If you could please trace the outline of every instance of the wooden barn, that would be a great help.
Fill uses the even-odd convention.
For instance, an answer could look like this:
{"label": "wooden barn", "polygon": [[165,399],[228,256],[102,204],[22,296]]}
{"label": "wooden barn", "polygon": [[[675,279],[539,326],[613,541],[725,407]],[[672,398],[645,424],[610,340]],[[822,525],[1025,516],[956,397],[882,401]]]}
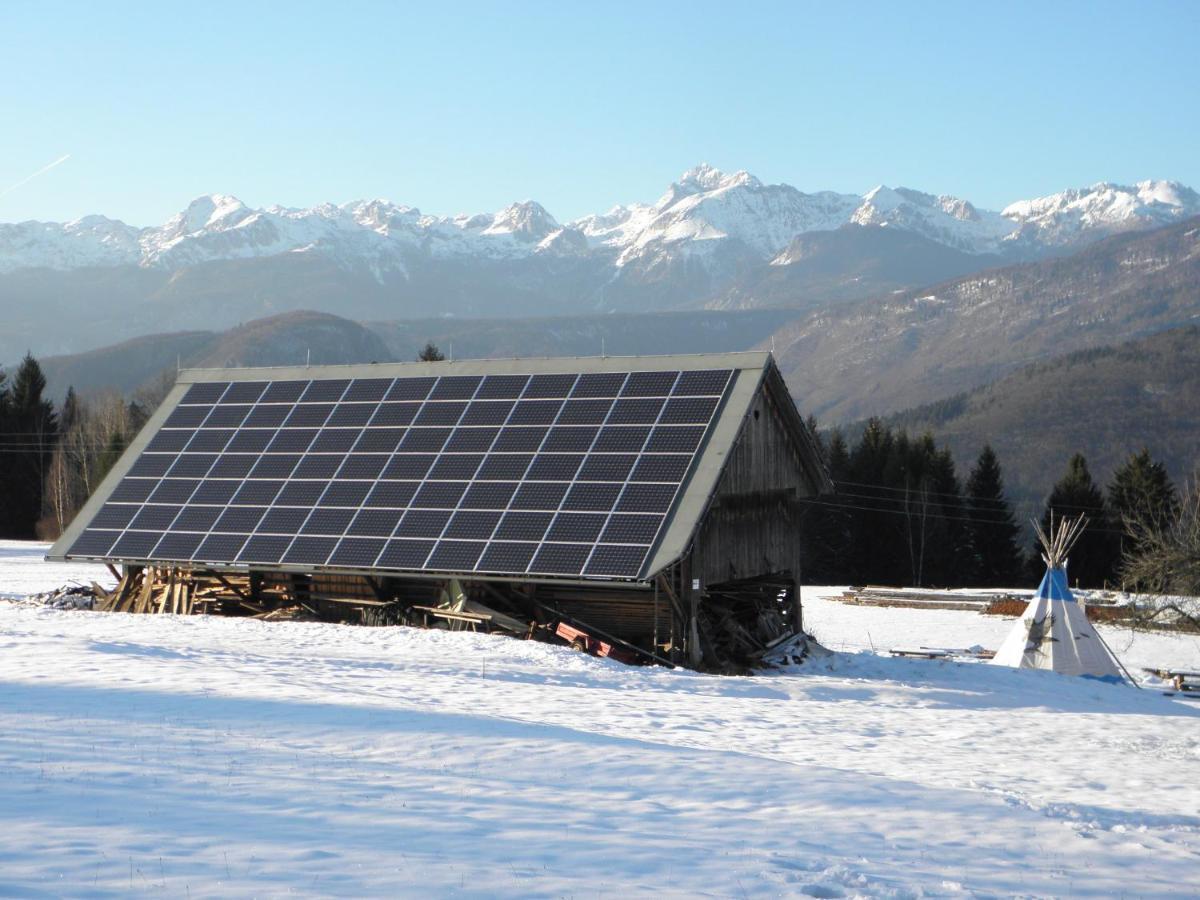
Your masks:
{"label": "wooden barn", "polygon": [[122,567],[119,586],[103,600],[108,609],[145,612],[215,612],[271,618],[296,615],[375,624],[407,623],[485,629],[567,641],[582,649],[715,669],[736,669],[802,626],[803,500],[831,488],[814,436],[809,433],[770,354],[754,352],[657,357],[471,361],[182,371],[177,384],[48,556],[52,559],[96,560]]}

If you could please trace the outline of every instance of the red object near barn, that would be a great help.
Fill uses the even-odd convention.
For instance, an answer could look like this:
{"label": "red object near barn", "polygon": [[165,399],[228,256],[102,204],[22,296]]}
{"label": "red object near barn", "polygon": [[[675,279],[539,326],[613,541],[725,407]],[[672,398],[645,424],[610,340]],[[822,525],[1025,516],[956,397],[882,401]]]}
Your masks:
{"label": "red object near barn", "polygon": [[574,649],[600,657],[608,657],[627,664],[634,664],[638,661],[634,655],[618,648],[609,643],[591,636],[587,633],[564,622],[559,622],[556,629],[556,634],[570,644]]}

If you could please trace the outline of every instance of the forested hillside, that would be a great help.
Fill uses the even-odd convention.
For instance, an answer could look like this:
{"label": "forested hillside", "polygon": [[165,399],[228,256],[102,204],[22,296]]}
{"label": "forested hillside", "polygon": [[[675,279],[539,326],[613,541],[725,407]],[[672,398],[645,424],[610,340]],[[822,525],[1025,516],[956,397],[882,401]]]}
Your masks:
{"label": "forested hillside", "polygon": [[805,410],[830,423],[892,413],[991,382],[1029,363],[1047,360],[1080,349],[1103,346],[1194,323],[1200,315],[1200,218],[1152,232],[1111,238],[1069,257],[993,270],[954,281],[837,308],[826,308],[779,330],[772,340],[792,391]]}
{"label": "forested hillside", "polygon": [[1110,347],[1080,351],[1050,362],[1030,365],[986,387],[890,416],[887,422],[917,434],[929,429],[961,460],[971,459],[985,443],[990,443],[1004,462],[1009,490],[1023,513],[1033,513],[1059,473],[1064,460],[1073,452],[1083,452],[1097,478],[1105,480],[1127,455],[1144,447],[1164,463],[1176,482],[1192,476],[1200,460],[1200,327],[1190,326]]}

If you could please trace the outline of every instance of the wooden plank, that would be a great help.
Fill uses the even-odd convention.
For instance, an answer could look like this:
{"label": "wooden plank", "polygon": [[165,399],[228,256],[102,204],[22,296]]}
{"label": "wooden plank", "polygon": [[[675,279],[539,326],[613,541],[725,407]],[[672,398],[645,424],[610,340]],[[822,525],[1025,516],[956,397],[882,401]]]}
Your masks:
{"label": "wooden plank", "polygon": [[155,577],[155,568],[152,565],[144,570],[141,588],[132,612],[144,614],[148,609],[153,592]]}
{"label": "wooden plank", "polygon": [[466,621],[485,622],[490,622],[492,619],[492,615],[463,612],[456,612],[437,607],[414,605],[412,609],[443,618]]}

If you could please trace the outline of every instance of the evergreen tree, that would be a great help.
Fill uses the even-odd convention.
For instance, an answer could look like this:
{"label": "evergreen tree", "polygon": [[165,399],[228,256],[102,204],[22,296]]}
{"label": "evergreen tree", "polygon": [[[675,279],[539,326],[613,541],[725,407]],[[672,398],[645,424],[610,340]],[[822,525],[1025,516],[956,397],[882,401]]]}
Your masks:
{"label": "evergreen tree", "polygon": [[923,570],[923,583],[944,586],[960,586],[970,578],[969,556],[970,536],[962,494],[962,488],[951,453],[946,449],[936,450],[932,435],[926,435],[923,441],[923,451],[926,456],[926,485],[935,505],[932,534],[933,538],[927,549],[927,560]]}
{"label": "evergreen tree", "polygon": [[830,475],[835,484],[840,480],[844,480],[849,472],[850,462],[849,451],[844,437],[840,430],[835,429],[830,436],[825,452]]}
{"label": "evergreen tree", "polygon": [[81,409],[79,401],[73,386],[69,386],[62,407],[59,417],[59,433],[65,433],[71,430],[78,424],[81,418]]}
{"label": "evergreen tree", "polygon": [[990,445],[985,445],[967,481],[965,503],[970,544],[970,559],[973,570],[971,579],[976,585],[997,587],[1016,584],[1023,574],[1024,563],[1018,542],[1020,528],[1015,522],[1011,508],[1005,498],[1002,472],[996,455]]}
{"label": "evergreen tree", "polygon": [[445,359],[445,356],[433,342],[428,342],[419,352],[417,357],[418,361],[441,361]]}
{"label": "evergreen tree", "polygon": [[851,511],[844,508],[843,501],[839,494],[839,484],[849,476],[849,454],[845,440],[840,431],[834,430],[823,444],[824,459],[834,486],[835,494],[816,498],[808,505],[804,515],[803,535],[806,548],[806,578],[828,583],[839,583],[851,580],[849,555],[850,547]]}
{"label": "evergreen tree", "polygon": [[11,418],[11,394],[6,373],[0,369],[0,536],[11,536],[15,529],[12,467],[8,464],[15,448],[11,446],[13,428]]}
{"label": "evergreen tree", "polygon": [[888,489],[895,479],[896,435],[878,419],[870,419],[859,441],[850,453],[847,477],[843,482],[844,506],[851,511],[847,561],[852,583],[905,583],[910,569],[902,502],[899,496]]}
{"label": "evergreen tree", "polygon": [[127,440],[131,440],[141,429],[149,418],[150,413],[143,404],[136,400],[132,400],[128,403],[126,412],[127,432],[125,436]]}
{"label": "evergreen tree", "polygon": [[827,456],[827,448],[820,432],[817,420],[815,416],[809,415],[805,421],[806,428],[813,439],[824,460],[828,463]]}
{"label": "evergreen tree", "polygon": [[[1102,587],[1113,576],[1117,559],[1117,549],[1113,540],[1103,494],[1093,480],[1083,455],[1076,453],[1069,461],[1066,473],[1055,485],[1048,500],[1042,520],[1042,527],[1049,535],[1052,518],[1055,523],[1066,517],[1074,517],[1082,513],[1088,517],[1089,523],[1070,555],[1068,574],[1072,582],[1084,587]],[[1036,546],[1033,559],[1040,558]]]}
{"label": "evergreen tree", "polygon": [[961,584],[965,576],[963,562],[969,540],[965,525],[960,486],[951,454],[946,450],[939,450],[931,434],[927,433],[916,440],[909,440],[902,431],[896,438],[894,461],[888,468],[889,478],[894,494],[903,500],[904,541],[908,560],[908,571],[898,573],[897,583],[904,580],[913,586]]}
{"label": "evergreen tree", "polygon": [[27,354],[13,378],[8,392],[5,448],[8,453],[7,498],[9,509],[8,535],[20,539],[37,538],[37,523],[41,517],[46,481],[57,437],[57,422],[52,403],[42,397],[47,383],[40,367],[32,355]]}
{"label": "evergreen tree", "polygon": [[1108,500],[1110,509],[1117,522],[1122,524],[1129,519],[1140,519],[1160,529],[1174,519],[1178,509],[1178,500],[1175,488],[1171,481],[1163,464],[1153,459],[1147,449],[1143,448],[1140,452],[1130,455],[1122,465],[1116,470],[1108,487]]}
{"label": "evergreen tree", "polygon": [[841,499],[849,523],[848,580],[858,583],[868,582],[894,584],[959,584],[963,577],[963,554],[970,541],[965,527],[960,485],[950,452],[938,449],[929,433],[914,441],[905,431],[894,432],[878,420],[870,420],[849,457]]}

